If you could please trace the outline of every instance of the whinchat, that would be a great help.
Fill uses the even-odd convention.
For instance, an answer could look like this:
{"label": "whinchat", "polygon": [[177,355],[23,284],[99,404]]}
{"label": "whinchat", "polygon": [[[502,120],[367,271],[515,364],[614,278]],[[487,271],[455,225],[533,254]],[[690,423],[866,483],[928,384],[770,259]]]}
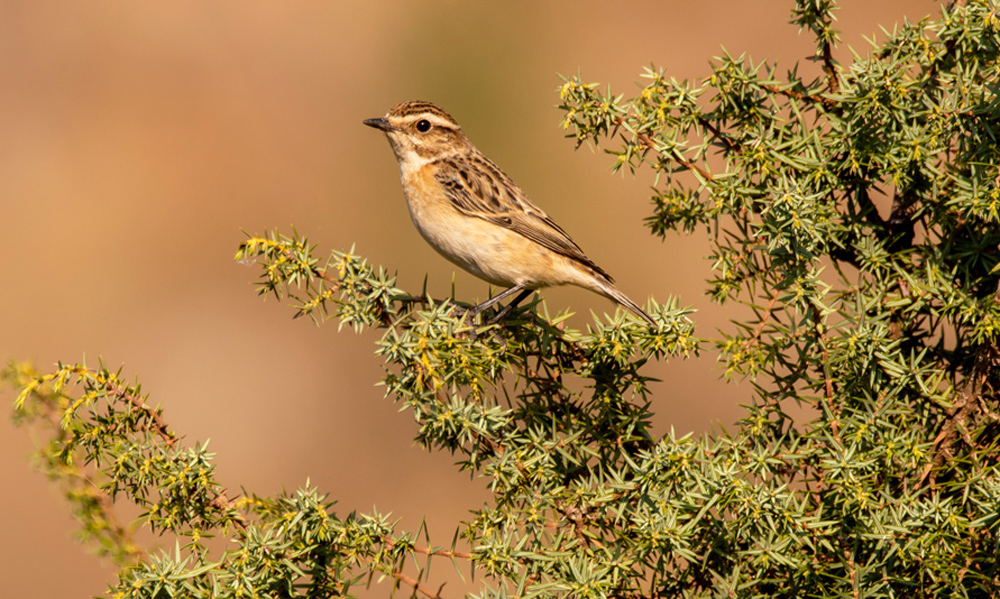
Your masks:
{"label": "whinchat", "polygon": [[546,213],[530,202],[524,193],[507,175],[472,144],[456,121],[441,108],[429,102],[407,101],[392,108],[384,117],[365,120],[363,124],[385,131],[399,165],[402,185],[412,220],[421,235],[438,252],[450,261],[489,283],[509,289],[472,309],[475,314],[513,295],[518,295],[490,321],[499,321],[518,303],[533,291],[543,287],[570,284],[590,290],[621,304],[655,327],[655,320],[615,287],[611,276],[586,256],[579,246]]}

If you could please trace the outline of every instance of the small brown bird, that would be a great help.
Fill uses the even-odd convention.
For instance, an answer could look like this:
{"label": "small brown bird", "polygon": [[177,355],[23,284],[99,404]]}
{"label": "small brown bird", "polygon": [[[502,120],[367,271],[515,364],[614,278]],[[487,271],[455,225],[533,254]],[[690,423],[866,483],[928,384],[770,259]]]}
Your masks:
{"label": "small brown bird", "polygon": [[610,275],[590,260],[564,230],[532,203],[515,183],[471,143],[455,120],[441,108],[429,102],[409,101],[395,106],[384,117],[365,120],[363,124],[385,131],[400,167],[402,185],[413,223],[427,242],[444,257],[476,276],[508,290],[473,308],[475,314],[515,294],[515,298],[490,321],[497,322],[533,291],[543,287],[569,284],[588,289],[623,305],[654,327],[656,323],[646,312],[616,288]]}

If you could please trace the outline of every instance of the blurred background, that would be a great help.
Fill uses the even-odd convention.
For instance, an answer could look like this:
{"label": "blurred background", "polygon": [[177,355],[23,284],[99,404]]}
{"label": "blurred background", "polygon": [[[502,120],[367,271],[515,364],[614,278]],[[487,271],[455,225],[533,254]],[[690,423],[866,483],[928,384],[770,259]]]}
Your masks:
{"label": "blurred background", "polygon": [[[712,336],[733,314],[704,297],[711,267],[703,234],[655,240],[641,224],[650,211],[649,174],[611,175],[609,157],[564,139],[557,108],[559,75],[577,73],[630,95],[643,68],[653,62],[678,79],[699,79],[722,49],[814,73],[811,39],[788,24],[791,1],[613,2],[408,2],[111,1],[68,2],[0,0],[0,273],[0,359],[31,359],[45,372],[56,362],[99,361],[139,379],[170,425],[190,443],[208,441],[218,456],[218,476],[232,490],[271,494],[311,482],[339,501],[339,513],[378,507],[414,530],[425,515],[433,537],[445,545],[467,513],[487,500],[486,481],[457,472],[453,456],[415,447],[413,417],[382,396],[380,362],[373,354],[377,333],[358,334],[291,318],[291,308],[255,295],[256,269],[231,260],[244,233],[295,227],[324,250],[349,248],[398,274],[400,286],[418,291],[426,275],[430,292],[444,297],[453,283],[460,299],[485,300],[488,285],[456,270],[418,238],[406,212],[395,161],[383,135],[360,124],[405,99],[434,100],[455,116],[475,144],[509,173],[638,303],[678,295],[681,304],[695,307],[700,336]],[[115,571],[72,540],[75,525],[58,490],[30,467],[31,430],[14,429],[6,418],[1,424],[0,571],[9,597],[85,597],[103,592]],[[649,367],[646,372],[667,382],[654,385],[657,432],[700,433],[732,424],[750,398],[749,385],[723,382],[713,354]],[[849,45],[865,53],[867,36],[939,10],[931,0],[844,1],[838,14],[845,41],[835,56],[849,64]],[[614,307],[596,295],[572,287],[543,292],[551,313],[572,307],[576,328]],[[0,397],[9,406],[15,394],[4,388]]]}

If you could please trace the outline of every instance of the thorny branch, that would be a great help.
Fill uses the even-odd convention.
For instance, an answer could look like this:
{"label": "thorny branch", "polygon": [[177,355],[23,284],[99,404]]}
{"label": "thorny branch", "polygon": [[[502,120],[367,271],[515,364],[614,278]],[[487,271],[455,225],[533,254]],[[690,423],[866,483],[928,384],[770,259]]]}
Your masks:
{"label": "thorny branch", "polygon": [[[995,411],[996,398],[994,385],[1000,365],[1000,349],[993,341],[982,343],[975,353],[972,371],[962,385],[958,400],[953,407],[947,411],[940,431],[933,441],[935,452],[933,460],[926,466],[918,485],[930,478],[932,485],[935,478],[934,469],[943,465],[954,457],[956,447],[961,440],[971,447],[975,447],[975,442],[968,434],[982,416],[999,423],[1000,417]],[[994,302],[1000,302],[1000,282],[994,295]]]}
{"label": "thorny branch", "polygon": [[815,104],[820,104],[827,108],[836,107],[836,102],[829,98],[820,95],[808,94],[791,89],[777,86],[773,84],[764,83],[760,86],[766,90],[773,93],[785,96],[792,99],[809,102]]}
{"label": "thorny branch", "polygon": [[[714,176],[708,171],[699,165],[687,159],[682,152],[676,150],[671,153],[673,159],[687,169],[698,173],[704,180],[709,181],[713,180]],[[649,150],[658,151],[656,143],[650,136],[641,131],[631,132],[635,138],[640,142],[642,146]],[[617,117],[614,122],[614,127],[621,127],[625,122],[624,117]]]}
{"label": "thorny branch", "polygon": [[[436,549],[428,547],[424,548],[413,546],[407,546],[407,550],[417,553],[434,557],[436,556],[460,559],[471,559],[475,556],[472,553],[441,549]],[[383,543],[392,548],[397,547],[399,543],[384,535],[381,539]]]}
{"label": "thorny branch", "polygon": [[840,83],[836,63],[833,57],[833,52],[832,45],[828,40],[824,40],[821,49],[821,56],[823,64],[823,70],[827,73],[828,86],[831,94],[836,94],[840,92]]}
{"label": "thorny branch", "polygon": [[127,385],[120,384],[110,384],[109,389],[115,397],[127,401],[133,408],[145,414],[153,424],[152,428],[170,449],[175,449],[179,438],[170,431],[162,417],[161,411],[149,407],[142,398],[129,392]]}
{"label": "thorny branch", "polygon": [[[145,552],[137,547],[133,541],[132,535],[128,528],[120,522],[113,508],[113,502],[106,492],[90,478],[84,469],[77,463],[64,461],[59,465],[63,476],[67,478],[71,488],[66,494],[73,493],[72,487],[76,485],[82,488],[86,488],[88,496],[93,499],[100,514],[100,519],[107,524],[105,529],[113,540],[115,546],[129,548],[130,559],[139,560],[145,556]],[[66,434],[61,424],[61,413],[49,402],[41,403],[43,416],[52,430]]]}

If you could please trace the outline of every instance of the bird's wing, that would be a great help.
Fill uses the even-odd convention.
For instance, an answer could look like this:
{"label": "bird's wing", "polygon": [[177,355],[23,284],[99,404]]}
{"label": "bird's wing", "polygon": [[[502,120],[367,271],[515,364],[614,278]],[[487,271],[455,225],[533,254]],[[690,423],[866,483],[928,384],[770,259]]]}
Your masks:
{"label": "bird's wing", "polygon": [[610,281],[611,277],[586,256],[582,250],[559,225],[554,222],[545,212],[530,202],[521,189],[491,161],[480,154],[476,153],[465,156],[454,156],[442,159],[435,177],[456,209],[466,215],[482,219],[515,232],[553,251],[575,260],[592,269]]}

